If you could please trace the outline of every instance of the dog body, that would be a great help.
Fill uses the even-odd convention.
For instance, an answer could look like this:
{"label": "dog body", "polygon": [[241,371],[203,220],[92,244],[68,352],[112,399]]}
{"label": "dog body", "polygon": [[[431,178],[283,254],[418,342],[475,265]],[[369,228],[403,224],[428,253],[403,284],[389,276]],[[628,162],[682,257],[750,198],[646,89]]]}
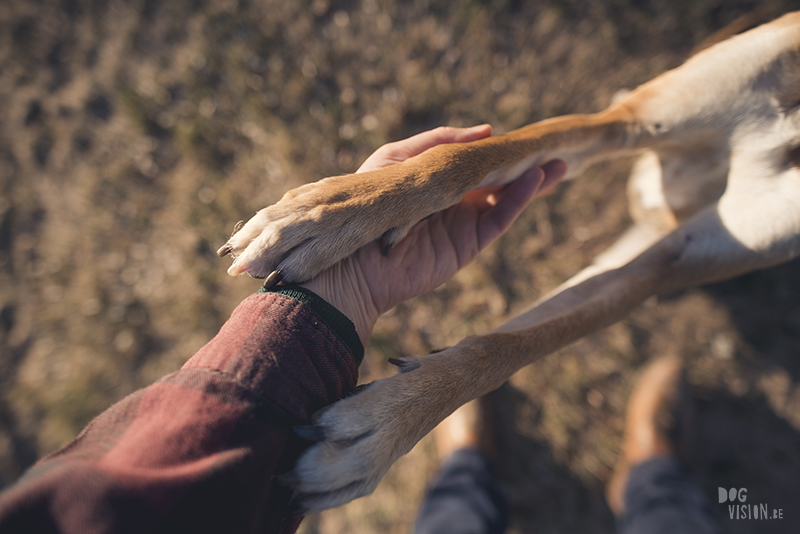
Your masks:
{"label": "dog body", "polygon": [[529,168],[557,158],[566,161],[572,178],[597,160],[620,155],[642,153],[632,172],[629,189],[634,226],[590,266],[526,311],[488,335],[470,337],[446,351],[401,362],[398,375],[378,381],[323,411],[314,422],[323,439],[306,452],[287,481],[299,491],[301,505],[309,511],[332,507],[371,492],[394,461],[459,406],[502,385],[516,370],[583,336],[619,320],[648,297],[719,280],[783,262],[800,254],[800,11],[718,44],[635,90],[601,113],[552,118],[502,135],[467,144],[440,145],[406,162],[368,173],[330,178],[292,190],[277,204],[261,211],[220,250],[239,252],[230,272],[263,276],[275,271],[289,282],[307,279],[381,235],[388,250],[416,221],[456,203],[471,188],[508,183]]}

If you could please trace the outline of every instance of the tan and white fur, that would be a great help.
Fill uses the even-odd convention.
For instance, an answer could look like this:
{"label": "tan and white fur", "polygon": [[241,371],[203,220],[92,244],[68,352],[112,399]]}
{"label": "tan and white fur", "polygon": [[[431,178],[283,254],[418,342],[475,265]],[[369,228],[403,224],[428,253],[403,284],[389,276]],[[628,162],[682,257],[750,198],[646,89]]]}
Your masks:
{"label": "tan and white fur", "polygon": [[593,331],[618,321],[650,296],[724,279],[784,262],[800,254],[800,12],[796,12],[712,46],[676,68],[639,87],[601,113],[557,117],[474,143],[438,146],[403,163],[369,173],[330,178],[290,191],[280,202],[258,213],[221,250],[238,256],[229,273],[247,272],[290,282],[306,280],[373,239],[382,237],[387,250],[417,221],[456,202],[471,188],[508,183],[532,166],[558,158],[567,162],[570,176],[577,176],[594,161],[622,154],[642,153],[629,180],[634,226],[590,266],[529,309],[489,334],[470,337],[443,352],[403,360],[397,375],[379,381],[322,411],[305,433],[319,438],[284,480],[298,490],[298,501],[305,512],[332,507],[372,492],[388,468],[457,407],[500,386],[518,369]]}

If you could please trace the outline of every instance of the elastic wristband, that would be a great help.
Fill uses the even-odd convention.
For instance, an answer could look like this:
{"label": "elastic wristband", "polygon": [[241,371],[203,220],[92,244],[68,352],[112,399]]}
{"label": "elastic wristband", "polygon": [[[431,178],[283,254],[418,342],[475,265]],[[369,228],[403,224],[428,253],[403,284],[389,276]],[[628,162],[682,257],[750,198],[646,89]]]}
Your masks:
{"label": "elastic wristband", "polygon": [[311,308],[345,345],[350,351],[356,363],[356,367],[360,366],[364,356],[364,348],[357,333],[353,322],[332,305],[310,290],[296,285],[281,285],[266,290],[263,286],[258,293],[274,293],[298,301]]}

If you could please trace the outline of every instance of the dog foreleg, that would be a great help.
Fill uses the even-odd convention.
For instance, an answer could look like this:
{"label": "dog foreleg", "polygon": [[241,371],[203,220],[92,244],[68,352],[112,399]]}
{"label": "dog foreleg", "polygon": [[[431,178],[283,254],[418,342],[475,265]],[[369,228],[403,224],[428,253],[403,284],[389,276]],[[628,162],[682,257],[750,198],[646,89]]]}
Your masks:
{"label": "dog foreleg", "polygon": [[294,471],[284,480],[299,492],[297,501],[305,511],[315,511],[336,506],[372,492],[389,467],[448,415],[461,405],[498,387],[521,367],[578,338],[619,319],[654,291],[654,276],[648,277],[648,271],[643,265],[629,265],[598,275],[565,290],[509,323],[509,331],[502,330],[483,336],[473,336],[442,352],[398,362],[400,374],[374,382],[355,395],[338,402],[320,413],[314,420],[314,434],[323,438],[301,457]]}
{"label": "dog foreleg", "polygon": [[800,195],[800,181],[794,168],[781,177],[769,177],[770,186],[754,189],[732,185],[717,205],[708,208],[627,263],[574,284],[566,283],[563,289],[487,335],[470,337],[450,349],[423,357],[404,359],[397,375],[373,383],[358,394],[332,405],[315,417],[315,433],[323,439],[304,454],[287,481],[298,490],[301,506],[310,511],[336,506],[372,492],[389,467],[457,407],[496,388],[520,368],[596,330],[616,322],[650,296],[728,278],[787,260],[800,252],[800,211],[796,205]]}
{"label": "dog foreleg", "polygon": [[631,114],[625,106],[616,106],[604,112],[592,115],[573,115],[546,120],[506,134],[469,143],[439,145],[402,163],[365,173],[328,178],[290,191],[276,204],[260,211],[220,249],[219,254],[235,253],[236,259],[228,272],[233,275],[247,272],[256,277],[263,277],[278,270],[286,283],[304,281],[382,235],[387,237],[387,249],[402,238],[415,223],[460,201],[464,194],[477,187],[504,185],[518,177],[527,169],[554,159],[563,159],[568,163],[570,175],[577,175],[590,161],[631,145],[636,137]]}

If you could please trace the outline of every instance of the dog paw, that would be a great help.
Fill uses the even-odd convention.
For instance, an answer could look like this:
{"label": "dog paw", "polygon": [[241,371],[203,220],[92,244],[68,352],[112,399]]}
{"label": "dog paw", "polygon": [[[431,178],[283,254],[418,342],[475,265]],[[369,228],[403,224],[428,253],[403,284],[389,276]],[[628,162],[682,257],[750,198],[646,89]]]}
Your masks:
{"label": "dog paw", "polygon": [[227,272],[233,276],[245,273],[257,278],[263,278],[276,271],[282,280],[289,282],[305,281],[365,243],[377,237],[371,231],[368,214],[364,217],[358,217],[358,190],[349,189],[340,182],[349,182],[348,176],[337,179],[327,179],[289,191],[279,202],[260,211],[232,235],[225,245],[217,251],[220,256],[231,254],[235,260]]}
{"label": "dog paw", "polygon": [[282,477],[282,482],[295,490],[294,506],[299,514],[306,514],[342,505],[356,498],[372,493],[390,466],[456,408],[458,404],[447,390],[427,391],[420,367],[420,359],[411,358],[393,361],[400,369],[400,374],[374,382],[357,393],[326,408],[316,415],[312,426],[296,428],[296,432],[300,437],[317,442],[302,455],[293,471]]}
{"label": "dog paw", "polygon": [[288,283],[303,282],[352,253],[360,247],[379,238],[381,249],[385,255],[420,220],[459,201],[465,192],[471,188],[470,183],[462,178],[468,171],[436,173],[437,167],[427,162],[441,159],[439,146],[426,152],[424,159],[414,158],[405,162],[369,172],[328,178],[289,191],[279,202],[260,211],[230,238],[217,252],[221,257],[231,253],[235,260],[227,272],[234,276],[245,272],[259,279],[271,275]]}
{"label": "dog paw", "polygon": [[245,272],[257,278],[263,278],[275,271],[283,282],[302,282],[347,256],[363,245],[381,237],[382,250],[387,253],[396,242],[403,237],[411,226],[426,215],[408,207],[408,200],[399,199],[390,183],[383,183],[366,173],[362,175],[351,175],[329,178],[291,190],[276,204],[261,210],[233,235],[217,253],[221,256],[232,254],[235,259],[227,273],[235,276]]}

